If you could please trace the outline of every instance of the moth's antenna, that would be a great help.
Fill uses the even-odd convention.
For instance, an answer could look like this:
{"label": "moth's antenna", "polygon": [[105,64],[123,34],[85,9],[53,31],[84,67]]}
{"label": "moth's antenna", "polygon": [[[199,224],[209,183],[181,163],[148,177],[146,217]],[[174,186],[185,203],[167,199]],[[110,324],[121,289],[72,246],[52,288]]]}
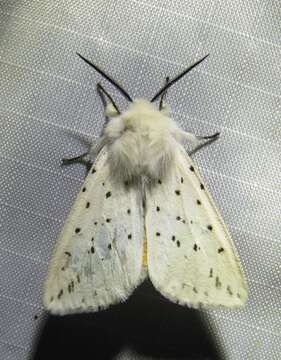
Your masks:
{"label": "moth's antenna", "polygon": [[100,92],[104,94],[111,102],[113,106],[119,115],[120,113],[120,111],[117,106],[115,102],[109,93],[104,89],[100,83],[98,83],[97,86],[97,90],[100,94]]}
{"label": "moth's antenna", "polygon": [[173,79],[168,83],[163,86],[154,96],[151,100],[151,102],[153,102],[164,92],[171,86],[179,80],[190,71],[195,67],[198,65],[205,59],[210,55],[208,54],[205,56],[200,60],[196,62]]}
{"label": "moth's antenna", "polygon": [[129,95],[116,81],[111,78],[104,72],[94,64],[92,63],[88,60],[78,53],[76,54],[82,59],[89,65],[94,68],[97,72],[105,78],[114,86],[120,91],[125,98],[131,102],[133,101],[131,97]]}
{"label": "moth's antenna", "polygon": [[[160,112],[163,108],[163,105],[165,97],[167,92],[165,92],[167,91],[163,92],[161,97],[160,99],[159,108]],[[169,82],[169,77],[166,77],[165,84],[168,84]]]}

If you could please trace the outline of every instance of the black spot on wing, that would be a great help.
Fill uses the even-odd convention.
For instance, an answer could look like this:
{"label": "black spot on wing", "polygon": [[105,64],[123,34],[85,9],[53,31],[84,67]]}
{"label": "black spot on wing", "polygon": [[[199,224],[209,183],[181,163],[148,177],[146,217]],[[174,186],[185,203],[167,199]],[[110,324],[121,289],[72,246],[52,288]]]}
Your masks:
{"label": "black spot on wing", "polygon": [[82,190],[82,192],[85,192],[86,191],[86,187],[83,187]]}
{"label": "black spot on wing", "polygon": [[178,216],[177,215],[176,220],[180,221],[182,219],[180,218],[182,217]]}
{"label": "black spot on wing", "polygon": [[227,287],[227,291],[230,296],[234,295],[233,294],[231,287],[228,285]]}
{"label": "black spot on wing", "polygon": [[70,257],[71,257],[71,253],[67,251],[66,250],[65,254]]}
{"label": "black spot on wing", "polygon": [[184,181],[183,177],[181,177],[181,183],[185,182]]}
{"label": "black spot on wing", "polygon": [[207,227],[209,231],[212,231],[213,230],[213,226],[212,225],[208,225]]}
{"label": "black spot on wing", "polygon": [[194,172],[195,170],[193,166],[191,165],[189,169],[190,169],[190,171]]}
{"label": "black spot on wing", "polygon": [[218,276],[216,276],[215,285],[217,288],[221,288],[222,283],[220,282],[222,281],[220,281]]}
{"label": "black spot on wing", "polygon": [[176,189],[178,190],[175,190],[175,194],[179,196],[180,194],[180,190]]}
{"label": "black spot on wing", "polygon": [[224,248],[222,247],[218,249],[218,253],[222,253],[224,250]]}
{"label": "black spot on wing", "polygon": [[179,247],[180,247],[181,244],[179,240],[178,239],[176,243],[178,248]]}
{"label": "black spot on wing", "polygon": [[77,282],[80,283],[80,277],[77,273]]}
{"label": "black spot on wing", "polygon": [[172,241],[175,241],[176,237],[173,235],[172,237]]}
{"label": "black spot on wing", "polygon": [[99,223],[95,221],[94,224],[95,225],[97,225]]}
{"label": "black spot on wing", "polygon": [[91,172],[92,172],[93,175],[96,171],[94,167]]}
{"label": "black spot on wing", "polygon": [[213,270],[214,269],[210,268],[209,277],[212,278],[213,276]]}
{"label": "black spot on wing", "polygon": [[156,208],[157,213],[158,212],[160,211],[160,207],[158,205]]}
{"label": "black spot on wing", "polygon": [[77,227],[76,229],[75,227],[75,232],[76,234],[80,233],[81,229],[82,228]]}
{"label": "black spot on wing", "polygon": [[92,245],[91,249],[91,253],[94,254],[95,253],[95,249]]}
{"label": "black spot on wing", "polygon": [[109,251],[110,250],[112,249],[112,245],[110,243],[108,246]]}
{"label": "black spot on wing", "polygon": [[61,289],[58,294],[57,297],[59,300],[63,294],[63,289]]}
{"label": "black spot on wing", "polygon": [[86,208],[89,208],[90,206],[90,202],[87,202],[86,204]]}
{"label": "black spot on wing", "polygon": [[197,251],[198,249],[197,243],[196,245],[195,243],[193,247],[194,251]]}
{"label": "black spot on wing", "polygon": [[156,232],[156,236],[160,237],[158,236],[162,235],[158,232]]}
{"label": "black spot on wing", "polygon": [[132,234],[128,234],[128,239],[132,239]]}
{"label": "black spot on wing", "polygon": [[131,214],[131,210],[129,208],[127,211],[127,214]]}
{"label": "black spot on wing", "polygon": [[162,184],[162,182],[159,178],[158,183],[158,184]]}
{"label": "black spot on wing", "polygon": [[204,190],[204,186],[201,182],[200,187],[203,191]]}
{"label": "black spot on wing", "polygon": [[111,221],[110,217],[109,219],[108,217],[106,220],[107,223],[110,223]]}
{"label": "black spot on wing", "polygon": [[109,198],[111,196],[111,192],[109,190],[106,194],[106,198]]}
{"label": "black spot on wing", "polygon": [[197,201],[196,201],[198,205],[201,205],[201,202],[198,198]]}
{"label": "black spot on wing", "polygon": [[194,293],[198,293],[198,291],[196,287],[193,287],[193,291]]}

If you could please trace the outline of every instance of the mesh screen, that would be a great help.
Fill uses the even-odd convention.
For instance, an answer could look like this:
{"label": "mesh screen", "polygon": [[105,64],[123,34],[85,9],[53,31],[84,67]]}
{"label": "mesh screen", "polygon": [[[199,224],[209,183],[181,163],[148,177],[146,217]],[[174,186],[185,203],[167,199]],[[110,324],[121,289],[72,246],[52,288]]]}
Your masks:
{"label": "mesh screen", "polygon": [[[75,55],[76,50],[93,60],[125,86],[130,95],[151,97],[162,84],[167,75],[173,76],[207,53],[211,54],[208,59],[169,91],[168,100],[175,118],[184,129],[204,136],[220,130],[222,134],[220,140],[196,153],[194,157],[232,234],[249,281],[250,297],[247,307],[241,311],[217,310],[200,312],[224,359],[279,359],[281,350],[280,297],[280,216],[281,212],[280,153],[280,128],[281,38],[280,26],[281,12],[280,1],[206,0],[164,0],[68,1],[2,0],[0,4],[0,117],[1,121],[0,140],[0,268],[1,272],[0,313],[0,358],[5,359],[28,359],[44,326],[45,316],[41,302],[41,290],[51,252],[58,233],[83,181],[85,170],[82,166],[60,167],[60,159],[65,156],[74,156],[86,150],[89,139],[99,135],[104,122],[103,109],[95,89],[95,83],[101,78]],[[153,359],[153,354],[142,354],[125,345],[116,355],[116,359]],[[149,297],[151,292],[143,290],[138,294],[140,298]],[[106,84],[107,89],[122,101],[110,85]],[[155,301],[164,301],[155,292]]]}

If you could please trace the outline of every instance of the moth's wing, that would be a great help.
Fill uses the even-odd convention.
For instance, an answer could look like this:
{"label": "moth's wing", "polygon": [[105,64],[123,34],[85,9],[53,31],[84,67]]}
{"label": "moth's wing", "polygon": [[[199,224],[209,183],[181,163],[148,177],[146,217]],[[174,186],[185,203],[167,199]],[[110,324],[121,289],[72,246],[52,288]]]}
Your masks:
{"label": "moth's wing", "polygon": [[183,148],[179,145],[178,154],[170,176],[161,180],[147,192],[146,197],[147,205],[145,221],[147,234],[148,268],[149,277],[156,288],[166,297],[175,302],[195,307],[203,305],[234,307],[243,305],[247,298],[247,286],[235,247],[228,231],[219,213],[196,168]]}
{"label": "moth's wing", "polygon": [[144,277],[142,265],[144,229],[142,209],[140,196],[136,188],[123,185],[116,185],[111,177],[107,159],[107,152],[104,148],[98,157],[87,177],[65,223],[56,245],[49,267],[47,278],[45,283],[43,300],[45,308],[56,314],[64,314],[76,312],[95,311],[126,299]]}

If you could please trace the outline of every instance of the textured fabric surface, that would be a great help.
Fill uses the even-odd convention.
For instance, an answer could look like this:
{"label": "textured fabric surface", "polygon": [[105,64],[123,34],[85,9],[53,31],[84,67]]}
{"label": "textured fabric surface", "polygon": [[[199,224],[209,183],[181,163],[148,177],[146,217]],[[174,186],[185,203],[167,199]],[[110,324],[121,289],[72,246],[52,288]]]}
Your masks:
{"label": "textured fabric surface", "polygon": [[[186,0],[156,0],[76,1],[1,0],[0,5],[0,169],[0,270],[0,359],[16,360],[28,359],[44,324],[44,313],[41,302],[41,291],[49,260],[57,235],[83,181],[85,169],[81,166],[60,167],[60,159],[64,156],[76,156],[87,149],[88,139],[99,135],[104,121],[102,105],[95,91],[95,84],[101,78],[75,55],[76,50],[98,64],[124,85],[131,95],[151,97],[162,84],[167,75],[174,75],[207,53],[211,54],[208,59],[169,91],[168,100],[175,118],[184,129],[203,135],[221,131],[221,138],[213,144],[196,153],[193,157],[200,169],[232,234],[248,278],[250,294],[248,305],[242,310],[214,310],[201,312],[225,359],[279,359],[281,350],[280,219],[281,214],[280,145],[281,130],[280,121],[281,45],[281,5],[279,0]],[[115,359],[153,359],[152,355],[139,355],[134,350],[124,348]],[[111,86],[101,81],[124,106],[124,102]]]}

